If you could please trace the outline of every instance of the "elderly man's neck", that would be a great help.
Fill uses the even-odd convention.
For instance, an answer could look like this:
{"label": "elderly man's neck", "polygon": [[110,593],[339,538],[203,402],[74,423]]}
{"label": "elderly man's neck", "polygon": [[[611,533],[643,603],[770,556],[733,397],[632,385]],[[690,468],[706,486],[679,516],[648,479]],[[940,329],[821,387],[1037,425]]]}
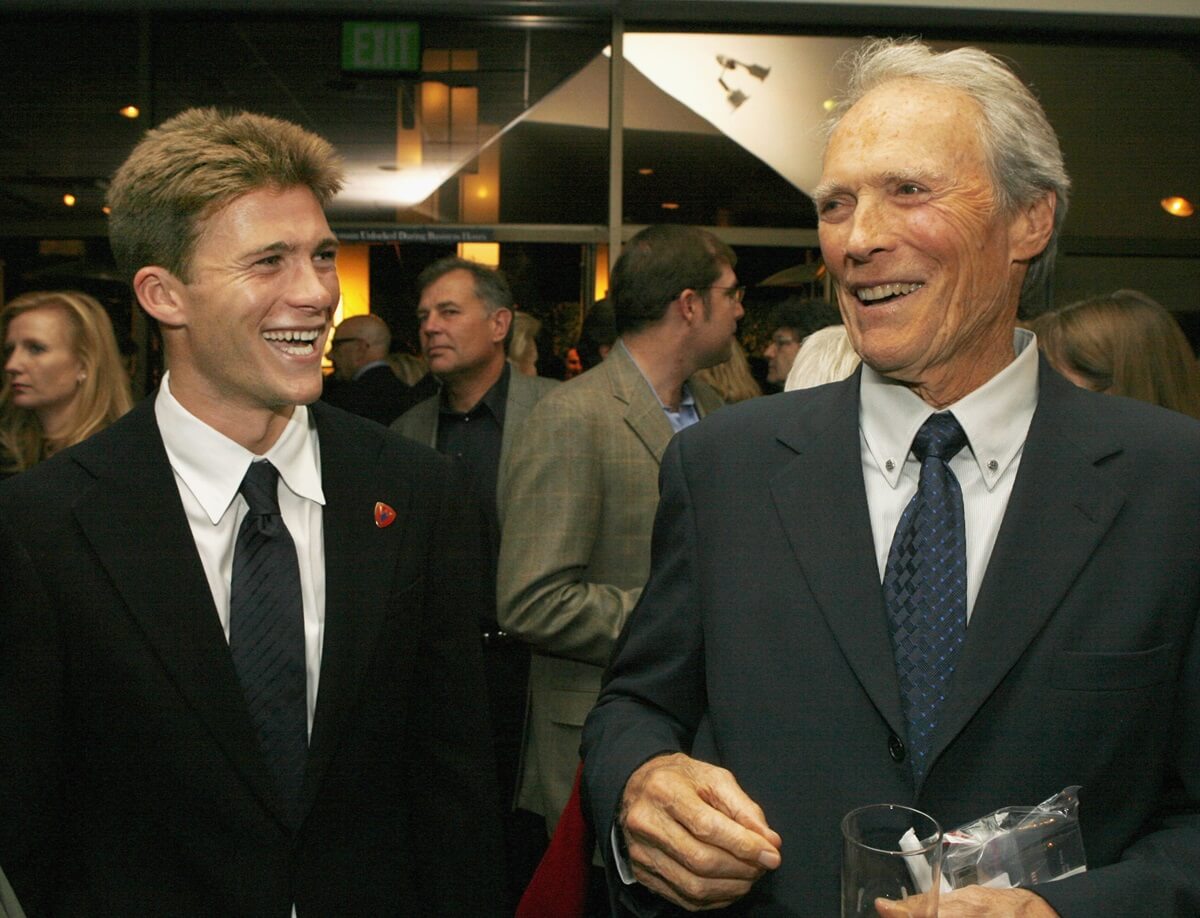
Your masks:
{"label": "elderly man's neck", "polygon": [[894,374],[888,374],[906,385],[925,402],[934,408],[940,410],[958,402],[996,376],[1015,359],[1015,353],[1011,345],[1007,348],[992,351],[968,362],[962,358],[949,365],[925,369],[920,380],[906,380]]}
{"label": "elderly man's neck", "polygon": [[506,354],[501,350],[496,356],[485,364],[442,377],[443,393],[447,405],[455,412],[464,413],[474,408],[500,378],[506,363]]}

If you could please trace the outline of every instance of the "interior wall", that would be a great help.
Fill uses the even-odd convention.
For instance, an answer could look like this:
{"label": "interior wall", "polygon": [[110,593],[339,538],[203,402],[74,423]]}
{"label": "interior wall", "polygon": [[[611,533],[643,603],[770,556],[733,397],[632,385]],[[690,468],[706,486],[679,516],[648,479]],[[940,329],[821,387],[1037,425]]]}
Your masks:
{"label": "interior wall", "polygon": [[1126,256],[1077,256],[1063,255],[1058,258],[1055,274],[1053,299],[1055,306],[1061,306],[1089,296],[1126,288],[1138,289],[1152,297],[1174,312],[1200,312],[1200,259]]}

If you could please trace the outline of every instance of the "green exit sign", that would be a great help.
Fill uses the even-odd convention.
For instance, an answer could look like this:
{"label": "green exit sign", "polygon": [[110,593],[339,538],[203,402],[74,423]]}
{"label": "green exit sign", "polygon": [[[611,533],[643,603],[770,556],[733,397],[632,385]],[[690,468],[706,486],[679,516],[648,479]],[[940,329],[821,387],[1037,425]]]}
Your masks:
{"label": "green exit sign", "polygon": [[412,72],[420,70],[420,34],[419,23],[413,22],[376,21],[352,21],[343,23],[342,36],[342,67],[344,71]]}

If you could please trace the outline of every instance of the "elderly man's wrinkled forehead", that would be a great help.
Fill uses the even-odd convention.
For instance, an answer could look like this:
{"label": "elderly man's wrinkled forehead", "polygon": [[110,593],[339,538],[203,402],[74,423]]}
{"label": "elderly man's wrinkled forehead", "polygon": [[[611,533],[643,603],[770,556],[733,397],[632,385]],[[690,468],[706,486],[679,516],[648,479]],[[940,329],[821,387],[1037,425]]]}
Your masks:
{"label": "elderly man's wrinkled forehead", "polygon": [[896,138],[897,125],[905,120],[897,116],[916,115],[916,120],[903,130],[910,134],[920,134],[920,117],[953,112],[960,134],[981,141],[984,124],[982,107],[971,95],[960,89],[917,77],[900,77],[880,83],[865,93],[844,111],[829,126],[823,155],[827,155],[833,141],[852,126],[864,144]]}
{"label": "elderly man's wrinkled forehead", "polygon": [[823,202],[839,194],[854,191],[863,184],[881,187],[911,182],[947,187],[959,180],[969,180],[981,193],[988,189],[994,198],[996,184],[984,139],[982,111],[978,103],[964,91],[923,80],[906,78],[888,81],[870,90],[845,112],[831,134],[824,153],[822,177],[812,196],[820,212]]}

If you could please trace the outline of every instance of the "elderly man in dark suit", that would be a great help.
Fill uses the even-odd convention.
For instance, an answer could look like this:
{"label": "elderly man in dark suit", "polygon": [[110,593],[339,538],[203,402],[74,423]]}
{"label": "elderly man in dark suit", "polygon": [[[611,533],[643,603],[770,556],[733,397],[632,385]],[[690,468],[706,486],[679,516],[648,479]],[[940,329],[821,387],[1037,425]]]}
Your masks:
{"label": "elderly man in dark suit", "polygon": [[111,242],[142,307],[161,327],[169,368],[158,392],[106,431],[4,485],[0,500],[0,846],[13,887],[30,915],[320,916],[498,914],[500,849],[474,610],[479,600],[477,545],[447,463],[433,451],[320,402],[320,360],[339,293],[335,240],[322,209],[340,186],[340,162],[328,143],[292,124],[254,114],[186,110],[145,136],[109,186]]}
{"label": "elderly man in dark suit", "polygon": [[[938,54],[917,42],[871,42],[854,58],[847,99],[836,112],[816,195],[821,245],[849,334],[866,365],[848,381],[738,405],[683,433],[666,450],[651,579],[625,631],[584,738],[586,794],[609,861],[613,895],[636,912],[671,902],[750,915],[831,915],[838,911],[839,820],[856,806],[881,802],[913,805],[952,827],[1006,805],[1033,804],[1077,784],[1088,872],[1029,889],[966,888],[942,896],[940,916],[1182,916],[1200,913],[1200,447],[1200,425],[1182,415],[1078,389],[1040,363],[1032,334],[1013,328],[1022,287],[1042,283],[1065,210],[1068,183],[1056,137],[1034,97],[1000,61],[972,48]],[[907,915],[910,903],[876,903],[881,916]]]}

